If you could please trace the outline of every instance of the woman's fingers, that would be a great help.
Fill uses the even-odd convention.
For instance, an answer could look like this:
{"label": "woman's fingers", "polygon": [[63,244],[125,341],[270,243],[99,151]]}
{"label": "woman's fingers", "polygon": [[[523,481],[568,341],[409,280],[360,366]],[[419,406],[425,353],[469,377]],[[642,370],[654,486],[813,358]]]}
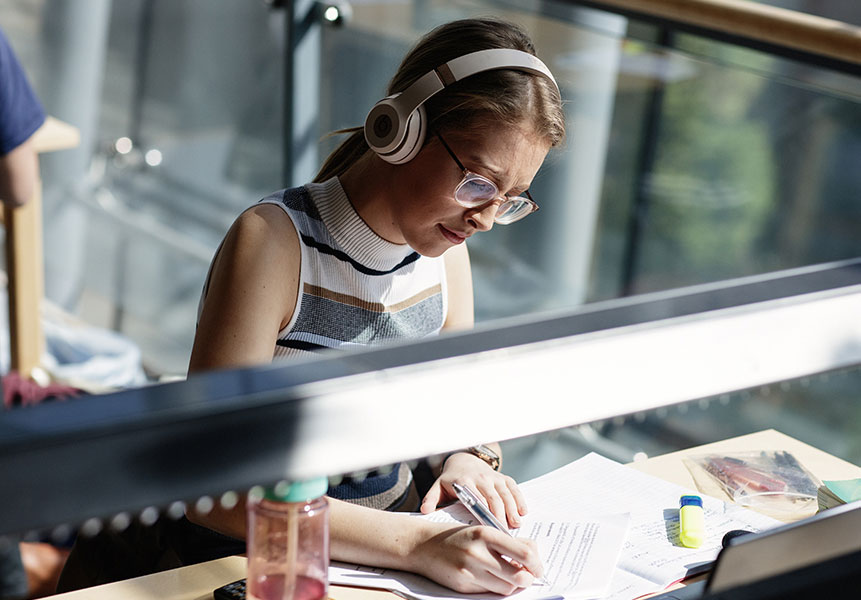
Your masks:
{"label": "woman's fingers", "polygon": [[510,527],[519,528],[521,524],[521,515],[526,513],[525,499],[513,479],[498,473],[492,480],[483,480],[477,484],[479,493],[485,498],[488,507],[499,520]]}
{"label": "woman's fingers", "polygon": [[507,557],[502,562],[514,563],[509,565],[518,575],[516,581],[528,581],[527,585],[531,585],[533,579],[543,577],[543,566],[534,541],[526,539],[513,538],[509,536],[500,539],[496,536],[487,539],[487,544],[490,550],[500,557]]}
{"label": "woman's fingers", "polygon": [[513,511],[513,514],[517,514],[524,517],[527,514],[528,510],[525,497],[514,479],[509,476],[505,476],[506,484],[514,499],[516,507],[516,511]]}
{"label": "woman's fingers", "polygon": [[503,565],[492,571],[487,571],[481,587],[492,592],[503,595],[511,595],[519,589],[529,587],[535,578],[527,572],[514,566],[502,561]]}
{"label": "woman's fingers", "polygon": [[527,511],[525,498],[516,483],[511,477],[503,476],[502,481],[497,483],[497,488],[504,505],[505,514],[508,518],[509,527],[519,528],[521,524],[521,516],[525,515]]}
{"label": "woman's fingers", "polygon": [[488,506],[493,514],[503,523],[507,523],[508,519],[506,513],[506,504],[495,485],[489,484],[491,485],[486,485],[480,490],[487,502]]}
{"label": "woman's fingers", "polygon": [[518,589],[530,586],[537,575],[525,566],[528,564],[540,574],[544,572],[535,549],[528,541],[519,540],[489,527],[473,527],[468,530],[473,546],[468,553],[475,564],[469,569],[475,581],[482,589],[505,595],[509,595]]}
{"label": "woman's fingers", "polygon": [[442,492],[442,484],[438,478],[432,485],[422,501],[420,510],[423,514],[427,514],[436,510],[441,498]]}

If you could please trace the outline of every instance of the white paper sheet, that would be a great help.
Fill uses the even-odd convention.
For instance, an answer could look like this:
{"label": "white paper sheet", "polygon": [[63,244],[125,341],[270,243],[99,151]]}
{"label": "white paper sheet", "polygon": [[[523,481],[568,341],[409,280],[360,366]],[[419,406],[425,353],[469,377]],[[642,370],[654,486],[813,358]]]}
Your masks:
{"label": "white paper sheet", "polygon": [[545,578],[549,584],[541,591],[541,597],[548,595],[558,595],[570,599],[603,597],[608,593],[612,580],[612,574],[618,561],[628,529],[630,518],[628,513],[595,517],[591,520],[578,522],[525,520],[524,526],[520,528],[519,537],[527,537],[536,541],[545,569]]}

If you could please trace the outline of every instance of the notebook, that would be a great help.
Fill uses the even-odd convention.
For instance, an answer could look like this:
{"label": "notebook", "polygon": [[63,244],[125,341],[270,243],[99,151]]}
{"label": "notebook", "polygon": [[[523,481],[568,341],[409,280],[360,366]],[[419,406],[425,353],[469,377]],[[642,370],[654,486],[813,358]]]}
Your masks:
{"label": "notebook", "polygon": [[861,479],[852,479],[848,480],[824,481],[822,486],[820,486],[817,493],[819,510],[823,510],[843,504],[861,499]]}

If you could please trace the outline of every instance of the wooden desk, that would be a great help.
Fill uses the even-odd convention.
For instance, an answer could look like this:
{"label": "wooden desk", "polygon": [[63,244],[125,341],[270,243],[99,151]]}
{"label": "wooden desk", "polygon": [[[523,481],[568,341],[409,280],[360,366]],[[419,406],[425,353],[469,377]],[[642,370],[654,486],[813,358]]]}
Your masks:
{"label": "wooden desk", "polygon": [[[6,268],[8,279],[8,302],[10,345],[10,368],[25,376],[32,375],[34,369],[40,365],[44,342],[41,321],[41,305],[44,293],[44,279],[41,180],[37,180],[33,196],[25,205],[13,208],[3,205],[3,216],[6,232],[5,238]],[[44,123],[33,135],[34,148],[38,154],[76,147],[80,142],[80,134],[76,128],[49,116]]]}
{"label": "wooden desk", "polygon": [[[209,562],[133,579],[54,596],[58,600],[105,600],[119,598],[126,600],[212,600],[212,589],[244,577],[246,560],[241,557],[229,557]],[[660,456],[630,465],[631,467],[684,486],[693,487],[693,480],[680,460],[686,455],[715,451],[726,452],[753,450],[789,450],[818,477],[825,479],[844,479],[861,477],[861,468],[819,450],[774,430],[767,430],[751,434]],[[398,596],[386,591],[330,586],[331,600],[399,600]]]}

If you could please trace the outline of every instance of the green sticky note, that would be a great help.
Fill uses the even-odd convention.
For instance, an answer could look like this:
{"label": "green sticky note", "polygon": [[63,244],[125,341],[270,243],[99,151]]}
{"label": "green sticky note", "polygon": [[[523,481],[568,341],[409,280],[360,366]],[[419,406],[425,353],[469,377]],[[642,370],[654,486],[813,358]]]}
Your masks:
{"label": "green sticky note", "polygon": [[847,503],[857,500],[861,500],[861,479],[844,480],[826,481],[823,482],[838,498]]}

